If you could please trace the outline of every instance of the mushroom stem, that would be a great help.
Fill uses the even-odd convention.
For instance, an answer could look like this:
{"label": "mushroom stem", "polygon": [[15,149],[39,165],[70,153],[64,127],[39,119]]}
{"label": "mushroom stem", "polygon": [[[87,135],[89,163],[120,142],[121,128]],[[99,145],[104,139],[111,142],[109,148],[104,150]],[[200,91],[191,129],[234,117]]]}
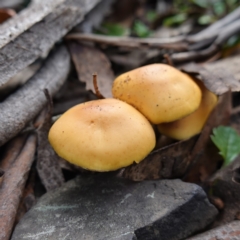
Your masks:
{"label": "mushroom stem", "polygon": [[101,93],[98,88],[97,79],[97,75],[95,72],[93,75],[93,82],[95,93],[95,94],[98,98],[99,99],[105,99],[105,98]]}

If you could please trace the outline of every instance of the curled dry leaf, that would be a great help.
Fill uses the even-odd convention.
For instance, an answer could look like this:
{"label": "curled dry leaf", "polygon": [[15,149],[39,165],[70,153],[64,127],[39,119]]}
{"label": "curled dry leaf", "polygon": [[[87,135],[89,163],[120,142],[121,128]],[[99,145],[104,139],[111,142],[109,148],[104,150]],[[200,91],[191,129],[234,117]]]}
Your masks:
{"label": "curled dry leaf", "polygon": [[73,62],[76,68],[78,74],[79,80],[86,83],[86,89],[94,91],[92,76],[95,72],[97,74],[98,82],[98,86],[100,91],[104,97],[112,97],[111,88],[112,90],[112,83],[114,79],[114,75],[111,66],[110,62],[104,53],[98,49],[94,47],[88,46],[75,42],[69,42],[68,46],[69,46],[70,51]]}
{"label": "curled dry leaf", "polygon": [[198,77],[199,75],[201,79],[206,87],[211,91],[217,95],[221,95],[229,91],[230,89],[232,92],[239,91],[240,91],[240,81],[239,81],[234,77],[232,73],[227,70],[226,68],[218,67],[214,67],[214,65],[206,65],[202,66],[194,63],[191,63],[184,66],[180,68],[185,72],[189,74]]}
{"label": "curled dry leaf", "polygon": [[50,145],[48,141],[48,133],[52,123],[51,119],[52,115],[52,103],[51,98],[47,90],[45,90],[45,94],[48,101],[47,107],[47,111],[43,110],[45,114],[45,115],[44,119],[42,123],[39,127],[37,132],[38,134],[38,147],[37,166],[37,170],[40,178],[43,184],[47,191],[54,189],[60,186],[64,183],[64,178],[59,164],[58,157]]}
{"label": "curled dry leaf", "polygon": [[152,152],[142,161],[138,164],[134,164],[124,169],[120,176],[130,179],[134,181],[141,181],[147,179],[156,179],[177,178],[182,177],[186,170],[190,162],[190,154],[198,137],[198,135],[188,140],[183,141],[172,144],[166,147],[161,148]]}

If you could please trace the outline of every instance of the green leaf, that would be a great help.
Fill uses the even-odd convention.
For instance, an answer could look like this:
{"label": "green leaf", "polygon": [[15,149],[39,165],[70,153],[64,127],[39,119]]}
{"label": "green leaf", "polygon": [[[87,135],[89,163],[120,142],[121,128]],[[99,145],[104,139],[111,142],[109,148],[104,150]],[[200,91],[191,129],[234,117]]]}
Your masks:
{"label": "green leaf", "polygon": [[133,29],[133,33],[134,33],[139,37],[141,38],[148,37],[151,33],[150,29],[142,22],[138,20],[134,22]]}
{"label": "green leaf", "polygon": [[222,155],[225,161],[224,162],[224,166],[226,166],[230,164],[240,153],[240,137],[237,132],[233,128],[224,126],[220,126],[218,127],[213,129],[213,135],[211,135],[211,138],[214,143],[218,148],[220,151],[220,155]]}
{"label": "green leaf", "polygon": [[149,10],[146,15],[146,19],[147,19],[149,23],[150,21],[150,23],[155,21],[157,19],[158,15],[159,14],[155,11],[151,10]]}
{"label": "green leaf", "polygon": [[198,23],[202,25],[206,25],[211,23],[214,22],[215,19],[214,18],[212,15],[206,14],[207,15],[202,15],[202,16],[198,18]]}
{"label": "green leaf", "polygon": [[193,3],[203,8],[207,8],[209,5],[209,1],[207,0],[193,0]]}
{"label": "green leaf", "polygon": [[219,16],[223,15],[226,9],[225,9],[226,7],[224,2],[220,1],[216,1],[213,5],[214,12]]}
{"label": "green leaf", "polygon": [[127,31],[127,29],[119,24],[113,23],[105,23],[107,22],[103,23],[101,27],[102,27],[102,31],[100,33],[105,35],[112,36],[122,36],[126,35]]}
{"label": "green leaf", "polygon": [[187,14],[185,13],[181,13],[177,14],[173,16],[166,18],[164,20],[163,24],[166,26],[180,25],[182,23],[187,19]]}

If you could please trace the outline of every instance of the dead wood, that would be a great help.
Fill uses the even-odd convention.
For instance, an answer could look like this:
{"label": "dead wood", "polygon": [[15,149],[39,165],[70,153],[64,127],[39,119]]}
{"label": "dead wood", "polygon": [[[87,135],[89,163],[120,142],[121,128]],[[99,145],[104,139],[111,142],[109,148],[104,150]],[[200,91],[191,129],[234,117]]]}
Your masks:
{"label": "dead wood", "polygon": [[38,140],[37,166],[37,170],[42,183],[46,189],[48,191],[49,191],[61,186],[64,182],[64,177],[59,164],[59,158],[56,154],[51,146],[48,141],[48,133],[52,124],[52,101],[48,91],[45,91],[46,97],[48,102],[47,107],[47,111],[45,111],[45,115],[44,119],[37,132]]}
{"label": "dead wood", "polygon": [[0,3],[0,8],[15,8],[13,9],[17,8],[22,7],[23,3],[24,5],[24,0],[1,0]]}
{"label": "dead wood", "polygon": [[113,3],[117,2],[115,1],[117,0],[104,0],[89,12],[86,16],[83,22],[76,26],[76,29],[81,32],[89,33],[93,32],[93,30],[99,27],[102,22],[102,21],[106,15],[110,13]]}
{"label": "dead wood", "polygon": [[4,102],[0,103],[0,146],[16,135],[24,128],[26,124],[34,118],[40,111],[43,108],[47,101],[44,94],[43,89],[47,88],[49,92],[52,96],[58,91],[63,84],[68,75],[70,68],[70,57],[65,47],[63,45],[51,54],[42,67],[26,84],[15,93],[6,99]]}
{"label": "dead wood", "polygon": [[[220,48],[225,42],[228,39],[232,36],[240,32],[240,7],[222,19],[218,21],[204,30],[196,34],[187,36],[182,36],[171,38],[164,38],[160,39],[156,38],[150,38],[142,39],[130,37],[113,37],[105,36],[94,34],[89,34],[73,33],[66,36],[66,38],[78,40],[83,41],[91,41],[97,43],[108,45],[112,45],[120,47],[131,48],[153,48],[171,50],[171,56],[171,60],[176,63],[189,61],[194,60],[199,60],[209,58],[218,52]],[[176,53],[172,53],[173,51]]]}
{"label": "dead wood", "polygon": [[26,134],[22,134],[15,137],[15,138],[8,142],[4,155],[0,162],[0,168],[4,169],[2,170],[7,170],[15,160],[17,158],[25,143],[27,136]]}
{"label": "dead wood", "polygon": [[17,211],[22,195],[23,190],[28,176],[28,173],[32,165],[34,158],[36,147],[36,137],[34,134],[30,134],[28,137],[24,146],[15,160],[11,165],[6,171],[4,177],[0,190],[0,213],[1,211],[0,218],[0,240],[5,240],[9,239],[15,219]]}
{"label": "dead wood", "polygon": [[22,11],[17,15],[2,25],[0,27],[0,86],[5,83],[14,75],[19,71],[23,69],[41,56],[47,53],[53,46],[59,40],[74,26],[82,21],[84,17],[100,0],[46,0],[42,1],[37,1],[28,8]]}
{"label": "dead wood", "polygon": [[132,37],[121,37],[107,36],[95,34],[87,33],[86,34],[80,33],[72,33],[67,35],[65,38],[68,39],[83,41],[91,41],[97,43],[116,46],[120,47],[131,48],[141,48],[145,47],[152,48],[166,48],[180,50],[186,50],[187,48],[187,44],[181,42],[185,39],[183,37],[169,38],[164,39],[152,38],[146,38],[144,39]]}

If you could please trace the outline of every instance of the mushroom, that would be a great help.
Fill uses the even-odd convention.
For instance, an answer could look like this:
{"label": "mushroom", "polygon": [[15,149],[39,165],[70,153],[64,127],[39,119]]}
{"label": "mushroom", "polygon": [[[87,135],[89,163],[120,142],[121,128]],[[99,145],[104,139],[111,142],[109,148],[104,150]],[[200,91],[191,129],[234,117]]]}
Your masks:
{"label": "mushroom", "polygon": [[122,101],[113,99],[104,99],[91,101],[74,106],[62,115],[52,126],[49,133],[49,141],[53,148],[59,156],[74,164],[86,169],[96,171],[110,171],[125,167],[135,162],[138,163],[145,158],[155,145],[155,134],[151,125],[147,119],[143,115],[130,105]]}
{"label": "mushroom", "polygon": [[130,104],[133,106],[149,119],[152,123],[157,124],[164,122],[171,122],[184,117],[196,110],[199,106],[201,101],[201,91],[199,87],[191,77],[175,68],[165,64],[152,64],[132,70],[123,74],[116,78],[113,84],[112,91],[114,97]]}
{"label": "mushroom", "polygon": [[217,104],[218,100],[218,97],[213,93],[207,89],[201,81],[197,80],[196,81],[197,83],[201,89],[202,93],[202,100],[200,106],[196,111],[189,115],[179,120],[173,121],[175,122],[165,123],[159,124],[157,127],[160,133],[161,133],[167,136],[178,140],[182,140],[187,139],[201,132],[202,129],[210,114],[214,108]]}

